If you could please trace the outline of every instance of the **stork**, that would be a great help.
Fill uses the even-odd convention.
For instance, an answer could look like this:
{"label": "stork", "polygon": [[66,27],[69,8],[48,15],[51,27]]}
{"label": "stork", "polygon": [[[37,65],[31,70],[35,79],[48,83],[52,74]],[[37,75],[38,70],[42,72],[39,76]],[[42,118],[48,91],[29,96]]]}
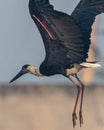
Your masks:
{"label": "stork", "polygon": [[[96,62],[90,62],[86,60],[88,57],[88,53],[91,42],[90,38],[91,36],[92,29],[92,25],[94,22],[96,16],[104,12],[104,0],[80,0],[80,1],[74,10],[71,15],[69,15],[63,12],[58,11],[54,9],[53,5],[50,4],[49,0],[29,0],[29,9],[31,17],[35,23],[38,28],[43,40],[44,46],[45,46],[46,56],[44,60],[40,66],[39,69],[31,65],[24,65],[21,70],[10,82],[10,83],[14,81],[20,77],[21,76],[27,73],[30,73],[37,76],[51,76],[56,74],[60,74],[66,77],[76,86],[78,91],[72,115],[73,127],[77,126],[76,125],[77,116],[76,112],[78,100],[81,92],[81,97],[79,113],[79,117],[80,127],[83,123],[82,109],[83,99],[84,90],[85,86],[84,85],[79,78],[78,79],[77,73],[84,68],[96,68],[101,66]],[[74,81],[73,77],[75,77],[79,84],[78,84]]]}

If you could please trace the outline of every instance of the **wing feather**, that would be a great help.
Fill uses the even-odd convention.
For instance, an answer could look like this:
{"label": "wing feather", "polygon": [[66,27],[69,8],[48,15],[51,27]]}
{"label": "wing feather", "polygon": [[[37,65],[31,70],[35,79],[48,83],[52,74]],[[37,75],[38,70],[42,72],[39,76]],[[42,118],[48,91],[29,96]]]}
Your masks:
{"label": "wing feather", "polygon": [[66,56],[72,60],[72,62],[77,63],[81,63],[79,62],[85,61],[86,57],[89,55],[85,54],[84,49],[83,39],[79,26],[76,24],[74,19],[70,16],[62,12],[56,11],[57,10],[50,11],[46,11],[45,9],[45,11],[41,13],[43,23],[45,23],[45,25],[52,34],[56,43],[59,42],[58,46],[63,46],[66,50]]}
{"label": "wing feather", "polygon": [[[82,35],[80,29],[77,24],[76,24],[74,19],[70,16],[62,12],[54,10],[52,4],[51,6],[48,0],[30,0],[29,7],[32,18],[36,24],[40,32],[43,39],[46,51],[46,57],[47,57],[49,62],[52,62],[52,59],[54,59],[53,63],[54,62],[58,62],[58,64],[65,64],[65,61],[69,61],[69,63],[70,65],[70,62],[75,63],[80,63],[86,59],[87,55],[87,54],[84,53],[84,47]],[[44,25],[51,34],[53,37],[53,39],[50,38],[47,33],[42,27],[39,23],[33,16],[34,13],[36,16]],[[62,60],[57,60],[61,57]],[[58,58],[53,58],[55,57],[57,57]]]}
{"label": "wing feather", "polygon": [[84,40],[85,48],[85,52],[87,53],[91,42],[90,39],[92,28],[92,24],[94,23],[95,19],[95,17],[99,14],[104,12],[104,0],[80,0],[79,4],[77,5],[75,9],[72,13],[71,15],[76,21],[81,30]]}
{"label": "wing feather", "polygon": [[[53,6],[49,3],[49,0],[30,0],[29,4],[29,8],[30,12],[32,18],[36,24],[40,32],[43,39],[44,44],[45,46],[47,63],[48,62],[55,64],[62,64],[64,65],[68,63],[78,63],[84,62],[88,56],[88,52],[90,41],[90,37],[92,22],[93,24],[96,15],[99,14],[104,11],[104,0],[98,0],[100,1],[94,0],[81,0],[77,7],[76,8],[73,12],[71,16],[68,15],[62,12],[54,10]],[[33,13],[39,19],[38,21],[33,17]],[[47,32],[48,32],[51,34],[52,38],[49,36]],[[42,25],[46,28],[44,28],[40,25]],[[38,22],[39,20],[40,22],[40,23]],[[61,61],[60,59],[61,57]]]}

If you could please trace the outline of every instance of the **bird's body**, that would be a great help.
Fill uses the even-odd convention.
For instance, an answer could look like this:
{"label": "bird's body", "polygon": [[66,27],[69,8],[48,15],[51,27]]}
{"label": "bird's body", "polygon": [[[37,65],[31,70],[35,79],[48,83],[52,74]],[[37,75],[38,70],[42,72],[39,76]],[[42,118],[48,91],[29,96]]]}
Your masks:
{"label": "bird's body", "polygon": [[[83,9],[82,7],[82,11],[76,11],[81,4],[82,3],[85,5],[84,2],[81,2],[80,3],[77,7],[72,14],[72,16],[69,16],[68,14],[58,11],[54,10],[53,6],[51,5],[50,4],[48,0],[30,0],[29,3],[29,7],[30,13],[32,18],[36,24],[40,32],[45,46],[46,54],[45,60],[43,62],[40,66],[39,70],[43,75],[48,76],[58,74],[66,75],[66,71],[67,69],[71,69],[71,71],[70,75],[76,73],[76,71],[74,72],[76,69],[72,69],[70,68],[76,67],[75,64],[79,64],[86,61],[86,59],[88,56],[88,51],[90,43],[90,41],[91,25],[92,25],[96,15],[96,13],[100,13],[100,11],[97,11],[91,8],[91,10]],[[81,19],[83,12],[87,12],[86,15],[87,15],[91,14],[91,18],[88,19],[87,16],[84,16],[82,20],[82,17]],[[85,20],[86,20],[88,24],[86,27],[86,23],[82,24],[81,22],[85,22]],[[77,15],[78,20],[74,20],[76,19],[76,13]],[[77,69],[77,72],[80,70],[81,69]],[[83,68],[81,65],[80,68]],[[79,25],[78,23],[79,21]]]}
{"label": "bird's body", "polygon": [[[88,51],[91,43],[90,38],[92,29],[92,25],[94,21],[96,16],[104,12],[104,0],[81,0],[73,12],[72,12],[71,16],[65,13],[58,11],[54,9],[53,5],[50,4],[49,0],[29,0],[29,8],[30,14],[33,20],[37,26],[42,37],[44,43],[46,54],[46,56],[44,60],[38,69],[30,65],[27,65],[23,66],[22,71],[11,80],[11,82],[12,82],[22,75],[22,72],[24,74],[28,72],[38,76],[49,76],[57,74],[61,74],[70,79],[73,83],[78,89],[78,93],[77,96],[73,113],[73,126],[77,125],[76,124],[76,108],[79,96],[80,90],[82,87],[81,101],[79,115],[80,124],[81,126],[83,122],[82,111],[82,106],[83,98],[84,86],[79,79],[76,74],[83,68],[89,68],[87,67],[95,68],[101,66],[95,62],[87,62],[86,60],[88,57]],[[79,82],[82,86],[76,85],[76,84],[71,78],[70,75],[75,77]]]}
{"label": "bird's body", "polygon": [[[30,13],[40,32],[44,42],[46,53],[46,57],[42,64],[40,66],[40,71],[42,74],[47,76],[57,74],[61,74],[65,75],[65,70],[68,68],[72,68],[74,65],[74,63],[80,63],[84,61],[85,61],[86,57],[84,51],[84,46],[82,42],[82,36],[79,28],[75,23],[74,19],[70,16],[62,12],[61,12],[54,10],[52,6],[49,7],[48,10],[45,8],[42,8],[44,5],[42,6],[38,9],[38,4],[36,10],[33,8],[30,7],[35,4],[36,6],[36,2],[30,0],[29,5]],[[46,31],[40,24],[37,20],[38,19],[44,24],[44,25],[50,33],[52,37],[50,37]],[[67,27],[69,26],[70,28]],[[42,9],[40,9],[41,7]],[[35,18],[34,16],[35,14]],[[78,43],[79,41],[79,45]],[[36,18],[37,16],[37,19]],[[78,31],[75,31],[76,30]],[[79,50],[80,49],[82,50]]]}

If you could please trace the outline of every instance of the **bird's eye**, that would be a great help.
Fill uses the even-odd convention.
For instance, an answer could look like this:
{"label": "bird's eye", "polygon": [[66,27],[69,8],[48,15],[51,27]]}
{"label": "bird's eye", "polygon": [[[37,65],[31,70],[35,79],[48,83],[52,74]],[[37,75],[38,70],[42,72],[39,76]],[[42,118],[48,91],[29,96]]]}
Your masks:
{"label": "bird's eye", "polygon": [[75,66],[73,65],[72,63],[70,66],[71,68]]}

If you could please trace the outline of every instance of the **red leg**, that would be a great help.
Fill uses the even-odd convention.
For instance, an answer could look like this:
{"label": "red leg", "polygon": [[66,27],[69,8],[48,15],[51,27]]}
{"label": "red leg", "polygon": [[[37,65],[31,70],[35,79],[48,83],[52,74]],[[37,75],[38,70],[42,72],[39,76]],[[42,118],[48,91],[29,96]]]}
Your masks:
{"label": "red leg", "polygon": [[77,91],[78,90],[76,99],[73,112],[72,116],[73,126],[74,128],[76,126],[76,122],[77,118],[76,111],[77,106],[79,97],[80,95],[80,86],[76,84],[74,80],[69,76],[69,78],[73,84],[77,87]]}
{"label": "red leg", "polygon": [[76,79],[78,80],[81,85],[82,89],[81,98],[80,106],[79,115],[80,127],[83,123],[83,119],[82,112],[83,98],[84,92],[85,87],[78,77],[79,76],[75,75]]}

